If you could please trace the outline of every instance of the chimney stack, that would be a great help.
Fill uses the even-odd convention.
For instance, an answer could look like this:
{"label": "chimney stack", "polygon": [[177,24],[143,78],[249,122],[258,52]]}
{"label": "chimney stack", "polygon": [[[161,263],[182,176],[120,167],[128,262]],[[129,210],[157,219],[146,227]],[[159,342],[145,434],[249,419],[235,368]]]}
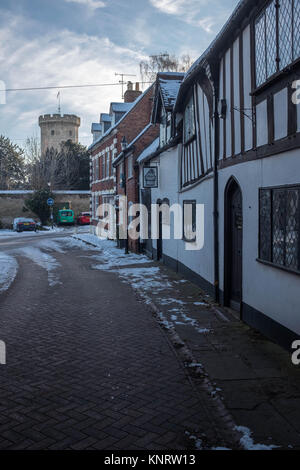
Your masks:
{"label": "chimney stack", "polygon": [[135,89],[134,91],[133,87],[133,83],[129,81],[127,84],[127,89],[124,95],[124,102],[127,103],[134,102],[142,93],[139,88],[139,82],[136,82]]}

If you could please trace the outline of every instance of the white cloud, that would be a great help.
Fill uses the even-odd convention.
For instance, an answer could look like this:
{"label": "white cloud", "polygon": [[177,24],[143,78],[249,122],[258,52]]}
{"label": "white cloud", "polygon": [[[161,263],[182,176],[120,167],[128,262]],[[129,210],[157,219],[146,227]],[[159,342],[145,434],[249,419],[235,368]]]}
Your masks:
{"label": "white cloud", "polygon": [[99,8],[102,8],[106,6],[106,3],[100,0],[64,0],[68,3],[75,3],[84,5],[93,10],[95,10]]}
{"label": "white cloud", "polygon": [[[115,72],[123,71],[139,75],[139,62],[146,57],[139,51],[115,44],[107,37],[90,36],[85,34],[77,34],[68,30],[48,32],[41,36],[26,41],[20,33],[21,26],[34,29],[34,23],[29,23],[22,17],[6,17],[5,25],[0,30],[0,41],[2,45],[0,52],[0,66],[1,74],[0,79],[4,81],[7,88],[20,88],[65,85],[72,85],[106,83],[117,83]],[[22,145],[27,136],[39,135],[38,118],[40,114],[53,113],[57,111],[57,90],[45,90],[43,91],[7,92],[7,106],[0,106],[0,129],[14,139],[18,144]],[[107,112],[111,101],[121,101],[121,88],[116,85],[106,87],[62,89],[61,96],[62,112],[80,115],[82,122],[80,133],[82,143],[91,144],[90,122],[98,122],[100,112]]]}
{"label": "white cloud", "polygon": [[204,14],[205,8],[210,3],[209,0],[150,0],[150,3],[157,9],[166,14],[173,15],[181,19],[187,23],[194,26],[198,26],[202,28],[206,33],[213,33],[213,27],[219,22],[220,18],[217,16],[212,17]]}

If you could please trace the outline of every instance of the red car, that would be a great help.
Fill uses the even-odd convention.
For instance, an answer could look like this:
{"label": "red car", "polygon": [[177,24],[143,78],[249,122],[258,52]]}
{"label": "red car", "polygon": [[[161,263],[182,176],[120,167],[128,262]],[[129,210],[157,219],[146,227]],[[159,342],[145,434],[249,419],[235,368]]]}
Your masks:
{"label": "red car", "polygon": [[88,225],[90,224],[91,214],[88,212],[82,212],[78,215],[77,220],[77,225]]}

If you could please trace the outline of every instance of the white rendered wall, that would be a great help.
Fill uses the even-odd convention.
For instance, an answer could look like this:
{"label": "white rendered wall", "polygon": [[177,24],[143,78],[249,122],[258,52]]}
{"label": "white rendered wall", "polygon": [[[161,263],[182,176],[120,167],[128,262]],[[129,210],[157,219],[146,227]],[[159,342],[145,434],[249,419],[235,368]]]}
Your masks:
{"label": "white rendered wall", "polygon": [[219,204],[220,224],[219,228],[220,246],[220,288],[224,290],[224,193],[226,185],[231,176],[235,177],[239,183],[242,191],[243,203],[243,302],[268,316],[279,323],[299,334],[300,330],[300,316],[299,312],[300,298],[300,277],[277,268],[264,265],[256,260],[258,256],[259,205],[258,194],[259,187],[275,186],[300,183],[300,166],[299,151],[295,150],[284,154],[237,165],[221,170],[219,174]]}

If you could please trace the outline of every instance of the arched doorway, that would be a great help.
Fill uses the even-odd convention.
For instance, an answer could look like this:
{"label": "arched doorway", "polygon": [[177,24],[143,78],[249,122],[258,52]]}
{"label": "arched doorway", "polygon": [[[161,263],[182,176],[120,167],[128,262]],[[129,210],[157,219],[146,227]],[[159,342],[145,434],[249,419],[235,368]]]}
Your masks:
{"label": "arched doorway", "polygon": [[243,255],[243,218],[242,193],[238,183],[232,176],[227,185],[225,191],[225,203],[224,245],[225,249],[224,258],[224,304],[232,308],[241,314],[242,310],[242,277]]}

